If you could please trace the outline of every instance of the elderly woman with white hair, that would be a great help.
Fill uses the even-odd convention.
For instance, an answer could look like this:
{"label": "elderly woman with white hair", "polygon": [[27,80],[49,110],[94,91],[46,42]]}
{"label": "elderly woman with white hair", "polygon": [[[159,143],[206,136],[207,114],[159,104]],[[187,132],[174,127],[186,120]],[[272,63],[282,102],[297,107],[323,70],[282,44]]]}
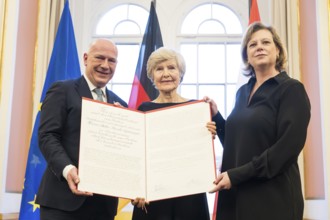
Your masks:
{"label": "elderly woman with white hair", "polygon": [[[153,83],[155,87],[159,92],[159,96],[155,99],[149,102],[142,103],[137,110],[146,111],[163,108],[193,101],[193,100],[182,97],[176,90],[182,81],[186,69],[185,62],[181,54],[180,54],[174,50],[162,47],[152,53],[148,60],[147,67],[147,74],[149,78]],[[138,198],[131,202],[135,205],[133,213],[133,220],[210,220],[206,194],[202,193],[198,194],[150,202],[151,203],[146,202],[144,198]],[[214,122],[207,122],[207,128],[214,136],[216,132],[216,127]]]}

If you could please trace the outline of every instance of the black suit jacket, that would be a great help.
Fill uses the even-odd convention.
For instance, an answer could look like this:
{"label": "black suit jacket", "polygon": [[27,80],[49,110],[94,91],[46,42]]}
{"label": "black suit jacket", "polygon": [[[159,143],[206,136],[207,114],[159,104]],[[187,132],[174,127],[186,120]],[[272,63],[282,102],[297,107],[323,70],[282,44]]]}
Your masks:
{"label": "black suit jacket", "polygon": [[[39,135],[39,146],[47,162],[47,166],[40,185],[37,197],[37,203],[41,205],[67,211],[72,211],[78,209],[87,197],[74,195],[70,190],[66,181],[62,174],[63,170],[68,164],[72,164],[78,167],[79,146],[82,97],[93,98],[84,76],[74,80],[60,81],[53,84],[48,91],[42,105],[40,116]],[[124,101],[111,91],[107,89],[107,103],[119,102],[123,106],[128,107]],[[108,204],[109,211],[116,213],[118,199],[113,197],[105,197],[104,202]]]}

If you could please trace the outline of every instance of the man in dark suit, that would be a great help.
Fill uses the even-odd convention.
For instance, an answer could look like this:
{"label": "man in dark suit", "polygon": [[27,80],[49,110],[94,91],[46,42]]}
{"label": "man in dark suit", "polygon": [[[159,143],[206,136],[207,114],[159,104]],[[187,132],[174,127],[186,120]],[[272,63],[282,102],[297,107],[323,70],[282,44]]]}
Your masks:
{"label": "man in dark suit", "polygon": [[[43,103],[40,116],[39,137],[39,146],[47,162],[47,168],[42,179],[37,196],[37,203],[40,204],[40,215],[42,220],[113,220],[117,212],[118,198],[93,194],[89,192],[85,192],[77,190],[77,184],[79,183],[78,168],[81,110],[82,97],[107,100],[107,102],[121,105],[127,107],[126,103],[114,93],[106,88],[106,84],[112,79],[116,68],[118,51],[116,45],[111,41],[104,39],[99,39],[92,43],[88,52],[84,54],[84,58],[85,72],[83,76],[74,80],[60,81],[53,84],[48,91]],[[102,89],[100,95],[96,94],[94,89]]]}

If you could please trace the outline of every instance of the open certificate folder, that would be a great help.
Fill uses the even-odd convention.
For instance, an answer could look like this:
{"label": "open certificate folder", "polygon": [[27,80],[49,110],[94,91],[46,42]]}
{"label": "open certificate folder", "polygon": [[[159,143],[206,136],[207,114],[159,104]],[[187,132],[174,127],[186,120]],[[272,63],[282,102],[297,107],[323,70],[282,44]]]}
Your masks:
{"label": "open certificate folder", "polygon": [[212,134],[206,128],[207,122],[211,121],[210,108],[209,104],[201,101],[196,101],[157,110],[146,112],[135,111],[105,103],[83,98],[82,103],[81,132],[80,142],[79,171],[80,182],[78,186],[79,190],[118,197],[133,199],[137,197],[143,197],[150,201],[207,192],[213,188],[213,182],[216,177],[215,161]]}

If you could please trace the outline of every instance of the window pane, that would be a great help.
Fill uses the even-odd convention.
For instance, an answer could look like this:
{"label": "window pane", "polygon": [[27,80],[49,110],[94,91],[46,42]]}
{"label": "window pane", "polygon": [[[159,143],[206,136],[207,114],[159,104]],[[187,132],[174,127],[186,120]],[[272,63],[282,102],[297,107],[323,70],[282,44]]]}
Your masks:
{"label": "window pane", "polygon": [[202,83],[224,83],[225,81],[225,59],[224,46],[220,44],[207,44],[209,45],[203,44],[205,45],[199,45],[198,64],[199,82]]}
{"label": "window pane", "polygon": [[207,96],[214,100],[217,104],[219,110],[222,115],[225,116],[225,103],[226,105],[225,98],[225,86],[223,85],[215,85],[217,86],[209,85],[203,85],[199,86],[199,95],[198,99],[202,99],[205,96]]}
{"label": "window pane", "polygon": [[237,83],[239,73],[240,73],[242,61],[241,58],[240,48],[240,44],[231,44],[227,45],[227,54],[226,59],[227,57],[227,82],[232,83]]}
{"label": "window pane", "polygon": [[96,34],[101,35],[110,35],[114,33],[115,26],[122,20],[128,19],[127,18],[127,5],[121,5],[117,7],[116,7],[104,14],[98,23],[96,29]]}
{"label": "window pane", "polygon": [[140,46],[138,45],[117,45],[118,49],[118,62],[114,76],[110,83],[132,83],[134,78],[137,61],[138,59]]}
{"label": "window pane", "polygon": [[209,19],[211,13],[209,4],[207,5],[202,5],[192,10],[186,17],[182,25],[181,33],[186,34],[197,34],[199,25],[205,20],[205,18]]}
{"label": "window pane", "polygon": [[196,86],[194,85],[181,85],[180,88],[180,95],[185,98],[190,99],[198,99],[196,91]]}
{"label": "window pane", "polygon": [[197,45],[187,44],[182,44],[181,47],[180,52],[183,56],[185,60],[186,64],[186,73],[183,79],[183,83],[196,83],[197,81]]}
{"label": "window pane", "polygon": [[121,98],[127,103],[128,103],[130,96],[131,89],[132,85],[131,84],[129,85],[121,85],[115,84],[113,85],[111,86],[113,87],[108,86],[108,88],[118,95]]}
{"label": "window pane", "polygon": [[227,99],[226,108],[227,106],[226,111],[226,115],[223,116],[226,117],[226,119],[231,112],[234,106],[235,102],[236,92],[236,88],[237,90],[236,84],[234,85],[227,85],[227,97],[226,101]]}
{"label": "window pane", "polygon": [[[216,164],[217,170],[221,170],[222,156],[223,152],[223,148],[218,136],[217,135],[215,141],[214,139],[214,144],[215,154]],[[212,206],[212,208],[211,211],[213,208]]]}
{"label": "window pane", "polygon": [[203,22],[199,28],[198,33],[199,34],[224,34],[225,32],[224,28],[221,23],[220,23],[215,20],[209,20],[204,22]]}
{"label": "window pane", "polygon": [[[124,32],[127,33],[134,34],[138,33],[140,34],[144,33],[144,29],[145,29],[149,12],[143,8],[139,6],[130,4],[124,4],[116,7],[105,13],[99,21],[96,27],[96,35],[114,35],[116,27],[120,22],[129,20],[135,22],[137,26],[133,30],[129,29]],[[122,27],[118,26],[119,30],[116,30],[118,34],[122,32]]]}
{"label": "window pane", "polygon": [[[215,86],[207,85],[208,86],[201,85],[203,86],[199,86],[199,95],[198,99],[202,99],[204,96],[208,96],[215,101],[218,107],[219,112],[225,117],[225,86],[223,85],[219,85]],[[214,146],[216,158],[216,165],[218,169],[216,170],[220,170],[222,158],[222,153],[223,151],[222,146],[217,136],[214,142]]]}
{"label": "window pane", "polygon": [[131,34],[135,34],[137,35],[141,34],[141,31],[138,25],[135,23],[131,21],[126,21],[119,23],[116,27],[114,31],[114,34],[117,35],[121,34],[123,35],[127,34],[127,35]]}
{"label": "window pane", "polygon": [[227,35],[228,34],[241,34],[242,32],[242,26],[236,14],[230,9],[229,8],[222,5],[217,4],[213,4],[213,10],[212,12],[213,18],[218,20],[221,22],[222,22],[225,27]]}
{"label": "window pane", "polygon": [[146,26],[148,17],[149,15],[149,11],[137,5],[129,5],[128,18],[129,19],[135,22],[140,26],[141,30],[141,34],[143,34]]}
{"label": "window pane", "polygon": [[[192,10],[186,17],[182,25],[181,30],[181,34],[190,34],[197,35],[199,27],[205,21],[210,19],[215,20],[222,24],[222,29],[221,33],[234,34],[242,34],[242,26],[236,14],[232,10],[225,6],[220,4],[211,4],[207,4],[201,5]],[[206,33],[220,33],[218,28]],[[202,33],[204,32],[199,32]]]}

